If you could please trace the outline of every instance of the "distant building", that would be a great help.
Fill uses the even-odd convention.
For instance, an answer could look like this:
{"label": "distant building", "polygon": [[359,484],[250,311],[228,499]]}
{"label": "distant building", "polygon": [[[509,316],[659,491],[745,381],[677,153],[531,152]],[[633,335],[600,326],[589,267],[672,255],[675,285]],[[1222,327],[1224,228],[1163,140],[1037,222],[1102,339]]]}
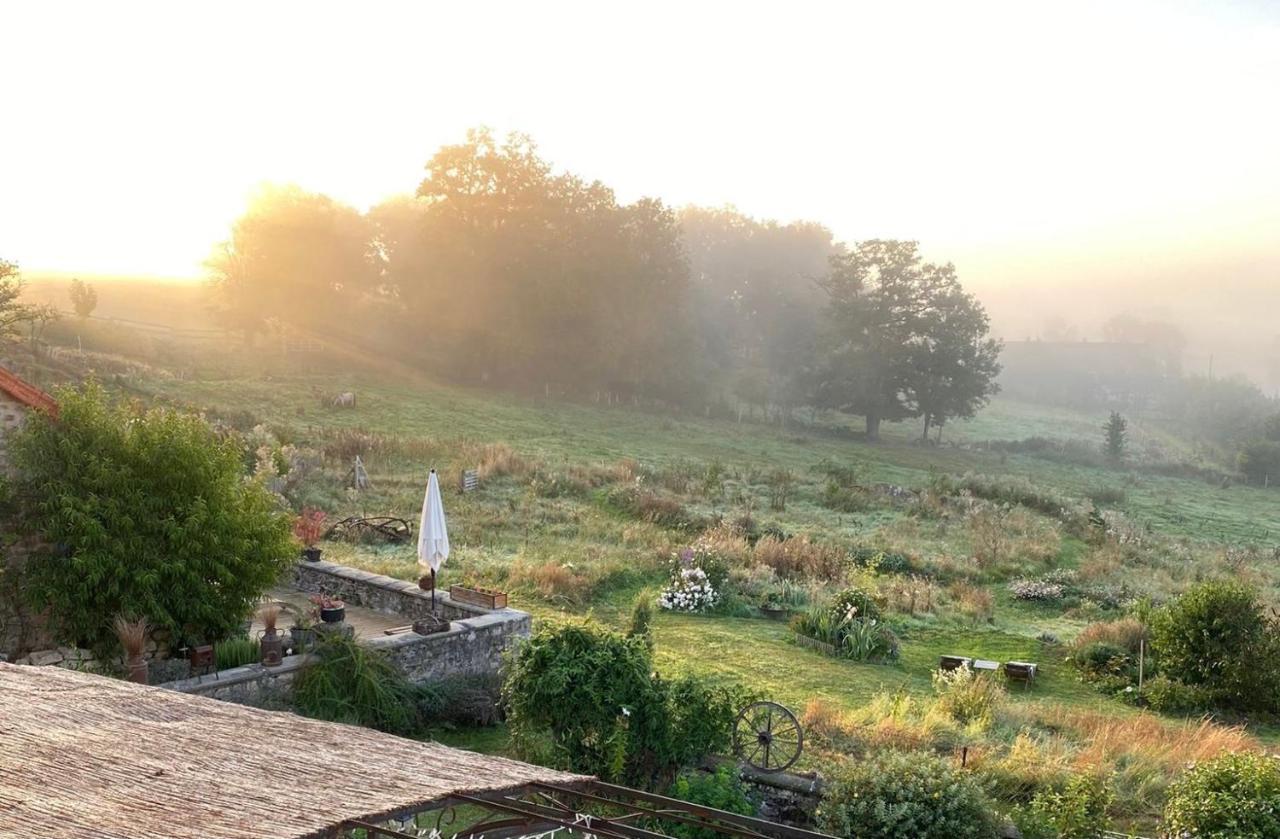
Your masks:
{"label": "distant building", "polygon": [[4,368],[0,368],[0,470],[8,470],[8,440],[17,429],[21,428],[31,411],[40,410],[56,415],[58,411],[58,406],[55,400],[47,393]]}

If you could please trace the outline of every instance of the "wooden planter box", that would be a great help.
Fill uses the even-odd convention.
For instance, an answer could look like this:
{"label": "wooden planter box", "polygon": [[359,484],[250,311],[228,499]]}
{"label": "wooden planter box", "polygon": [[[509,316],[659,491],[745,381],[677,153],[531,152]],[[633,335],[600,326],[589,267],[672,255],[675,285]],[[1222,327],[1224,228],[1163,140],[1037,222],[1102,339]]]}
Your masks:
{"label": "wooden planter box", "polygon": [[818,640],[797,634],[796,633],[795,638],[797,645],[814,650],[831,657],[840,657],[835,646]]}
{"label": "wooden planter box", "polygon": [[488,609],[500,609],[507,607],[507,594],[501,591],[479,588],[471,588],[458,585],[451,585],[449,591],[450,598],[455,601]]}

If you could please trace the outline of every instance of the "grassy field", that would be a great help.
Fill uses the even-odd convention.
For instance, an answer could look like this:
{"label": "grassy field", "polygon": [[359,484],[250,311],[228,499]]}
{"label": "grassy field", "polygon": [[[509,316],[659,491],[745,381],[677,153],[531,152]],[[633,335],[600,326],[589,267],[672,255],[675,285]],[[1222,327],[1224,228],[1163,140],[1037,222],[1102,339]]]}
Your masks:
{"label": "grassy field", "polygon": [[[1275,597],[1280,588],[1272,548],[1280,542],[1280,496],[1271,491],[991,449],[988,444],[1043,436],[1088,449],[1097,446],[1102,418],[998,400],[974,422],[946,428],[943,446],[921,445],[912,427],[894,427],[881,443],[869,444],[845,429],[725,421],[491,393],[432,384],[419,377],[281,375],[216,379],[143,376],[129,382],[135,396],[200,409],[236,427],[275,464],[295,458],[305,463],[284,491],[293,507],[319,506],[336,518],[354,513],[417,516],[429,467],[442,473],[453,549],[440,584],[467,581],[501,586],[538,621],[594,619],[621,629],[637,598],[655,598],[667,579],[668,560],[695,535],[619,508],[612,498],[619,487],[640,486],[700,523],[751,517],[760,525],[845,551],[863,545],[900,552],[928,576],[929,608],[889,607],[902,654],[890,664],[833,659],[796,645],[787,624],[764,619],[747,603],[706,615],[658,611],[654,620],[655,659],[660,672],[728,679],[801,711],[814,737],[803,765],[813,768],[876,747],[974,748],[997,778],[1096,765],[1142,791],[1119,807],[1122,824],[1150,826],[1168,781],[1192,755],[1277,740],[1270,729],[1243,730],[1155,716],[1097,692],[1065,659],[1067,643],[1089,623],[1117,615],[1094,604],[1038,605],[1013,599],[1007,581],[1063,568],[1138,596],[1168,597],[1203,575],[1241,574]],[[1011,687],[999,717],[980,730],[940,720],[933,703],[935,667],[941,654],[1039,662],[1042,674],[1033,688]],[[326,558],[405,579],[419,574],[411,547],[326,543]],[[1020,486],[1033,508],[984,502],[966,511],[940,502],[930,488],[945,482]],[[1085,540],[1068,521],[1090,507],[1090,495],[1123,520],[1141,549]],[[441,740],[487,751],[509,750],[504,729],[441,730]],[[1135,446],[1190,453],[1195,448],[1152,423],[1136,423]],[[857,487],[862,501],[841,512],[828,499],[832,474]],[[374,486],[361,494],[345,488],[353,453],[360,452]],[[484,476],[479,491],[462,496],[452,487],[459,469],[478,467]],[[893,601],[893,579],[861,573],[849,578]],[[792,482],[784,506],[773,510],[770,500],[780,471]],[[332,408],[326,397],[349,389],[358,395],[354,409]],[[884,484],[919,492],[911,505],[888,499]],[[830,594],[832,584],[810,580],[807,595],[817,603]],[[1003,557],[992,566],[978,562],[987,549]],[[1129,743],[1117,731],[1144,731]]]}

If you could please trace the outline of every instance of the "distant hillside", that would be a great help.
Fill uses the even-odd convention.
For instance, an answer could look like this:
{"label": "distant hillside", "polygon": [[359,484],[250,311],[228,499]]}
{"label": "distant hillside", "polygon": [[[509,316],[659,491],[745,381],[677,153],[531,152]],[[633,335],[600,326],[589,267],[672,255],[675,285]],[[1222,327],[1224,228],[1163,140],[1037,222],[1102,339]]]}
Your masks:
{"label": "distant hillside", "polygon": [[[98,306],[93,313],[95,317],[123,320],[178,329],[211,329],[217,327],[207,304],[208,290],[203,283],[188,280],[140,279],[113,277],[95,277],[86,275],[79,278],[95,287],[98,294]],[[60,311],[71,312],[69,290],[73,277],[62,275],[27,275],[25,295],[31,302],[51,304]]]}

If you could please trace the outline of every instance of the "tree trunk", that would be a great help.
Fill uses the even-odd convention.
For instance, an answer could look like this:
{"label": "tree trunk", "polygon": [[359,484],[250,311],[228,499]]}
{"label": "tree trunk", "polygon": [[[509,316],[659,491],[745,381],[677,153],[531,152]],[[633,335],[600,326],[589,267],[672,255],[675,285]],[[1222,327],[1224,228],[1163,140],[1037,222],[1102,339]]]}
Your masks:
{"label": "tree trunk", "polygon": [[880,416],[876,414],[870,413],[865,416],[866,424],[866,440],[875,441],[879,440],[879,431],[881,420]]}
{"label": "tree trunk", "polygon": [[923,430],[921,438],[922,442],[927,444],[929,441],[929,432],[931,428],[931,415],[926,411],[923,415]]}

